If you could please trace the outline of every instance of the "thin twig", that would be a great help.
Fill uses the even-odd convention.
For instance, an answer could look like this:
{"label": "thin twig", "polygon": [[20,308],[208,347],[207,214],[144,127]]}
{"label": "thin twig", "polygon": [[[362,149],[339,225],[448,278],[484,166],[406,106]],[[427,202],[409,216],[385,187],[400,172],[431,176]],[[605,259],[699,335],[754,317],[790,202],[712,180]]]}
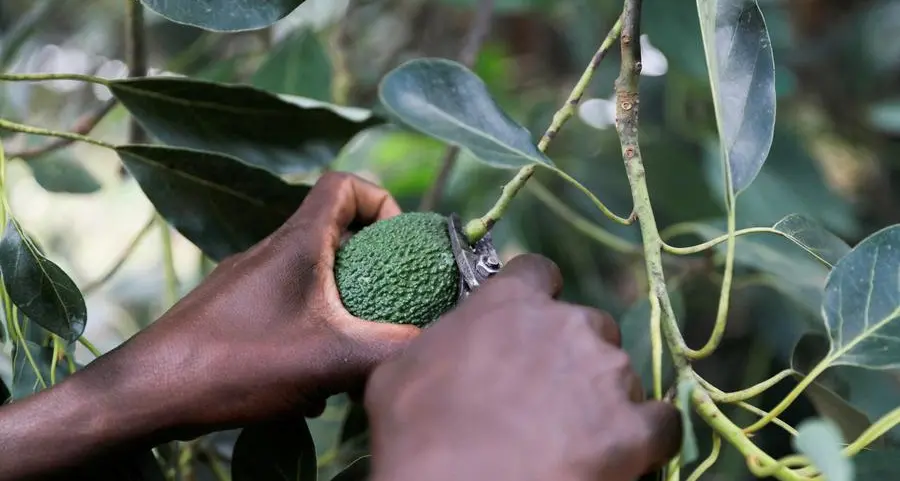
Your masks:
{"label": "thin twig", "polygon": [[155,224],[156,216],[154,213],[119,256],[117,260],[109,270],[104,275],[82,288],[82,292],[86,296],[107,282],[113,276],[118,272],[137,247],[140,242],[152,228]]}
{"label": "thin twig", "polygon": [[[109,101],[103,106],[96,111],[85,115],[78,119],[71,130],[72,133],[83,135],[89,134],[113,109],[119,103],[114,99]],[[49,142],[44,145],[16,152],[9,152],[9,158],[18,158],[26,161],[66,147],[75,142],[73,138],[58,138]]]}
{"label": "thin twig", "polygon": [[[127,40],[128,44],[127,63],[130,77],[146,77],[148,72],[146,40],[144,20],[144,8],[140,0],[126,0],[128,4]],[[129,142],[133,144],[146,143],[147,139],[146,133],[132,116],[129,126]]]}
{"label": "thin twig", "polygon": [[[459,62],[471,68],[475,63],[477,56],[490,29],[493,16],[494,0],[480,0],[472,25],[465,40],[459,56]],[[448,146],[441,161],[441,168],[429,191],[423,197],[419,206],[419,211],[429,211],[433,209],[443,194],[459,154],[460,150],[458,146]]]}

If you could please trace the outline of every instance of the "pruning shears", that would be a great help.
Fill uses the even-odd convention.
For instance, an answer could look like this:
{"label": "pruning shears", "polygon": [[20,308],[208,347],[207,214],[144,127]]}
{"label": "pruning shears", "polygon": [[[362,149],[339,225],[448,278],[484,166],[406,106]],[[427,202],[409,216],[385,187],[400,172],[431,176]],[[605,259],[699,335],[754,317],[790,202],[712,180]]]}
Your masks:
{"label": "pruning shears", "polygon": [[490,231],[474,245],[470,245],[462,229],[462,224],[459,215],[454,213],[449,216],[448,227],[453,254],[460,273],[458,301],[465,299],[487,279],[498,272],[502,266],[499,256],[493,245]]}

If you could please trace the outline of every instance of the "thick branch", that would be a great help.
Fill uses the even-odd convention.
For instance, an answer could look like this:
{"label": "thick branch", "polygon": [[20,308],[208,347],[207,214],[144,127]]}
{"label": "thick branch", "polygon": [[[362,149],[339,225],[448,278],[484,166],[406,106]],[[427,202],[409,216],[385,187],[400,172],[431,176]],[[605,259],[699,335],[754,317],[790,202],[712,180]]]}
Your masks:
{"label": "thick branch", "polygon": [[[471,68],[474,64],[478,54],[491,26],[495,0],[480,0],[477,9],[472,25],[465,40],[459,56],[459,62]],[[434,209],[437,203],[442,197],[459,154],[460,149],[456,146],[450,146],[446,150],[441,162],[441,168],[433,184],[422,200],[419,206],[419,211],[429,211]]]}

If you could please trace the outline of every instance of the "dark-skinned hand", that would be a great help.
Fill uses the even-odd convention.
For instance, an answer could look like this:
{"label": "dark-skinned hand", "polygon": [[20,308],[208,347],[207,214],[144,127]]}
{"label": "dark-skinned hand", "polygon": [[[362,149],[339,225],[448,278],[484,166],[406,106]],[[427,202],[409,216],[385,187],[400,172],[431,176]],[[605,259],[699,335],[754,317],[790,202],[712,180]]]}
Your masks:
{"label": "dark-skinned hand", "polygon": [[401,210],[385,190],[348,174],[328,173],[319,180],[293,216],[282,227],[249,250],[222,261],[205,281],[146,329],[53,388],[0,409],[0,481],[25,479],[75,464],[109,450],[130,444],[151,445],[157,442],[184,438],[282,416],[313,416],[322,412],[328,395],[361,389],[374,366],[404,347],[420,330],[414,327],[364,321],[349,314],[342,305],[333,275],[334,256],[350,224],[364,225],[399,214]]}
{"label": "dark-skinned hand", "polygon": [[620,334],[611,317],[597,310],[554,300],[562,285],[556,265],[538,255],[517,256],[477,292],[417,338],[402,355],[387,361],[374,371],[365,394],[372,431],[374,481],[449,480],[633,481],[646,472],[657,469],[677,453],[681,439],[680,414],[671,404],[643,400],[642,388],[625,352],[619,348]]}

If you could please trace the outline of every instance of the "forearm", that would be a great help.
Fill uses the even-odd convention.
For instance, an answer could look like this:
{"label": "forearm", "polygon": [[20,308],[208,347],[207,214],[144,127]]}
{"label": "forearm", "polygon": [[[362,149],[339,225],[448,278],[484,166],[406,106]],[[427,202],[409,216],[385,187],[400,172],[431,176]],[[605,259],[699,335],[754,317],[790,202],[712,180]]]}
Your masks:
{"label": "forearm", "polygon": [[131,448],[150,447],[172,426],[171,406],[167,405],[165,390],[152,383],[142,383],[139,379],[129,378],[115,359],[102,358],[58,385],[0,408],[0,481],[18,481],[47,478],[59,471],[83,466],[106,454],[117,455]]}

